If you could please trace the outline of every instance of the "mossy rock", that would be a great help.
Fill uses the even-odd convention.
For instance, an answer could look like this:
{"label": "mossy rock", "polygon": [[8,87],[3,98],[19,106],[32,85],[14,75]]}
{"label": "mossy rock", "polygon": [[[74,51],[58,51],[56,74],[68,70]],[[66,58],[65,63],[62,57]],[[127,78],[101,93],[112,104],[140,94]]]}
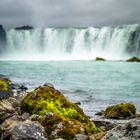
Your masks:
{"label": "mossy rock", "polygon": [[105,59],[100,57],[96,57],[96,59],[94,60],[99,61],[105,61]]}
{"label": "mossy rock", "polygon": [[[60,91],[56,90],[52,87],[46,86],[41,86],[43,87],[39,87],[33,91],[27,94],[23,100],[21,101],[21,105],[20,103],[22,113],[25,112],[27,112],[31,114],[37,114],[43,116],[50,112],[56,114],[57,118],[56,116],[54,120],[53,118],[53,121],[48,119],[48,121],[43,121],[42,125],[46,122],[46,125],[45,125],[48,132],[48,127],[50,131],[51,130],[50,125],[55,126],[51,124],[59,121],[68,123],[69,122],[73,122],[75,123],[83,126],[87,135],[92,134],[99,132],[101,132],[101,130],[97,127],[95,125],[92,121],[90,121],[89,117],[85,115],[83,111],[80,107],[66,99],[62,93]],[[67,128],[68,132],[68,138],[70,133],[72,133],[72,135],[74,130],[74,134],[80,133],[79,128],[74,129],[74,127],[73,126],[73,131],[71,128]],[[61,131],[61,135],[63,133],[65,133]],[[67,124],[63,125],[66,126],[66,125]],[[50,124],[48,124],[49,122]]]}
{"label": "mossy rock", "polygon": [[136,108],[133,104],[129,103],[122,103],[120,104],[108,107],[105,111],[105,117],[111,119],[127,119],[132,118],[136,116]]}
{"label": "mossy rock", "polygon": [[10,86],[8,82],[3,80],[0,80],[0,101],[2,99],[6,99],[12,96],[12,92]]}
{"label": "mossy rock", "polygon": [[134,57],[133,57],[129,59],[128,58],[127,62],[140,62],[140,58]]}

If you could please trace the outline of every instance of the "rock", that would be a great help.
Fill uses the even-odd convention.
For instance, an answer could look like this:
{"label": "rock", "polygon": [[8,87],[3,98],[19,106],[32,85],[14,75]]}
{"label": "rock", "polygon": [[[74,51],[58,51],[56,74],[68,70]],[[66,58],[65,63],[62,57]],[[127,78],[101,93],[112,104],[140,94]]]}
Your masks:
{"label": "rock", "polygon": [[4,26],[0,25],[0,46],[5,46],[6,42],[6,32],[3,27]]}
{"label": "rock", "polygon": [[6,139],[15,140],[47,140],[47,137],[43,127],[37,122],[34,122],[27,120],[23,122],[14,121],[10,120],[6,120],[1,126],[0,133],[1,131],[1,137],[0,139],[3,140],[8,140]]}
{"label": "rock", "polygon": [[68,139],[73,140],[75,137],[75,135],[80,133],[82,134],[86,134],[86,131],[85,126],[77,121],[68,119],[65,118],[60,115],[52,113],[47,113],[41,120],[41,118],[38,120],[45,129],[46,132],[49,138],[49,139],[53,139],[62,138],[67,140]]}
{"label": "rock", "polygon": [[81,102],[76,102],[73,104],[80,105],[81,105]]}
{"label": "rock", "polygon": [[29,89],[25,86],[20,84],[15,83],[11,83],[10,85],[11,89],[16,90],[19,92],[23,91],[27,91]]}
{"label": "rock", "polygon": [[136,108],[133,104],[129,103],[122,103],[120,104],[108,107],[105,111],[104,115],[106,118],[113,119],[128,119],[136,117]]}
{"label": "rock", "polygon": [[140,62],[140,58],[136,57],[133,57],[129,59],[128,58],[127,62]]}
{"label": "rock", "polygon": [[[72,138],[77,134],[84,134],[88,135],[96,133],[102,131],[97,127],[96,127],[94,123],[90,120],[88,116],[84,114],[83,110],[77,105],[71,102],[67,99],[64,96],[60,91],[56,90],[51,86],[42,86],[44,87],[39,87],[37,88],[33,91],[27,94],[23,100],[21,101],[20,105],[22,113],[27,112],[31,114],[35,114],[43,116],[45,115],[47,116],[43,119],[39,119],[39,121],[44,127],[48,136],[55,138],[64,138],[65,140],[65,137],[74,139]],[[59,132],[56,128],[63,129]],[[57,136],[61,136],[62,137],[57,137]]]}
{"label": "rock", "polygon": [[120,125],[116,127],[107,133],[105,137],[104,136],[102,140],[140,140],[140,120],[135,120],[137,121],[133,121],[123,125]]}
{"label": "rock", "polygon": [[99,61],[105,61],[105,59],[100,57],[96,57],[96,59],[94,60]]}
{"label": "rock", "polygon": [[104,115],[104,110],[102,110],[100,111],[94,114],[100,116]]}
{"label": "rock", "polygon": [[[77,134],[75,140],[87,140],[88,138],[88,136],[87,135]],[[95,140],[94,138],[93,140]]]}
{"label": "rock", "polygon": [[35,29],[31,26],[27,25],[25,26],[17,27],[14,29],[19,30],[31,30]]}
{"label": "rock", "polygon": [[113,123],[105,121],[99,121],[95,120],[93,121],[96,126],[100,128],[105,132],[110,130],[117,126],[115,123]]}
{"label": "rock", "polygon": [[47,82],[42,86],[53,88],[55,87],[50,83],[47,83]]}
{"label": "rock", "polygon": [[9,97],[13,96],[12,91],[10,87],[10,86],[9,82],[8,82],[4,80],[0,80],[0,100],[9,98]]}
{"label": "rock", "polygon": [[0,103],[0,123],[1,123],[6,119],[11,117],[19,113],[18,112],[16,109],[16,108],[13,107],[12,103],[8,100],[1,100]]}
{"label": "rock", "polygon": [[0,80],[2,80],[10,84],[11,84],[11,81],[7,76],[0,74]]}

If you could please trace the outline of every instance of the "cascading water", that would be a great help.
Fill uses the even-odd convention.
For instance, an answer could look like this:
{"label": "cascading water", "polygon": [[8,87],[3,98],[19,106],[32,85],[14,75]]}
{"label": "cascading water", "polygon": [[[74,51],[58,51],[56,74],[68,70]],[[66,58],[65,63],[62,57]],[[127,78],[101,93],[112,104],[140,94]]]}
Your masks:
{"label": "cascading water", "polygon": [[17,60],[92,60],[98,57],[102,57],[109,60],[113,60],[126,59],[133,56],[140,56],[140,25],[136,24],[134,25],[127,25],[119,26],[115,28],[108,27],[98,28],[88,27],[90,28],[48,28],[44,29],[22,30],[17,30],[13,29],[6,31],[7,39],[7,43],[6,47],[2,53],[0,59]]}

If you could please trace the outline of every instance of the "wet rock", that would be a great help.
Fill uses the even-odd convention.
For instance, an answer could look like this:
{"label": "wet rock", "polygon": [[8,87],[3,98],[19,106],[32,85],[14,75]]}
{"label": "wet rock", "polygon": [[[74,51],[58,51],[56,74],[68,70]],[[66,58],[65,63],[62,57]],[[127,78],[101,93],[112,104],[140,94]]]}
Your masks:
{"label": "wet rock", "polygon": [[99,61],[105,61],[105,59],[100,57],[96,57],[96,59],[94,60]]}
{"label": "wet rock", "polygon": [[133,121],[123,125],[120,125],[116,127],[107,133],[107,135],[101,140],[140,140],[140,120],[135,120],[137,121]]}
{"label": "wet rock", "polygon": [[43,127],[37,122],[34,122],[27,120],[23,122],[20,122],[12,120],[6,120],[1,126],[0,133],[1,131],[1,137],[0,139],[3,140],[8,140],[6,139],[15,140],[47,140],[47,137]]}
{"label": "wet rock", "polygon": [[140,62],[140,58],[136,57],[133,57],[129,59],[128,58],[127,62]]}
{"label": "wet rock", "polygon": [[103,110],[100,111],[96,113],[95,114],[95,115],[102,116],[103,116],[105,111]]}
{"label": "wet rock", "polygon": [[17,27],[14,29],[19,30],[31,30],[35,29],[31,26],[28,25],[26,26]]}
{"label": "wet rock", "polygon": [[20,84],[15,83],[11,83],[10,85],[11,89],[15,90],[19,92],[23,91],[27,91],[29,89],[25,86]]}
{"label": "wet rock", "polygon": [[106,118],[113,119],[128,119],[136,117],[136,108],[133,104],[129,103],[122,103],[120,104],[108,107],[105,111],[104,115]]}

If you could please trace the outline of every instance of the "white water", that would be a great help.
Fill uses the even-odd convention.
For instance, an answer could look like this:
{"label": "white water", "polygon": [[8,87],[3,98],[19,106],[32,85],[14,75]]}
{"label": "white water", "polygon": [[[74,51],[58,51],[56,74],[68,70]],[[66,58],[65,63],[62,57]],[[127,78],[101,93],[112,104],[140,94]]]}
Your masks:
{"label": "white water", "polygon": [[102,57],[109,60],[123,60],[133,56],[139,56],[140,52],[140,25],[137,24],[133,25],[127,25],[121,26],[114,28],[109,27],[97,28],[90,27],[88,28],[56,28],[36,29],[28,31],[22,30],[16,30],[12,29],[7,31],[7,44],[6,49],[3,54],[0,58],[2,59],[15,60],[92,60],[98,57]]}

